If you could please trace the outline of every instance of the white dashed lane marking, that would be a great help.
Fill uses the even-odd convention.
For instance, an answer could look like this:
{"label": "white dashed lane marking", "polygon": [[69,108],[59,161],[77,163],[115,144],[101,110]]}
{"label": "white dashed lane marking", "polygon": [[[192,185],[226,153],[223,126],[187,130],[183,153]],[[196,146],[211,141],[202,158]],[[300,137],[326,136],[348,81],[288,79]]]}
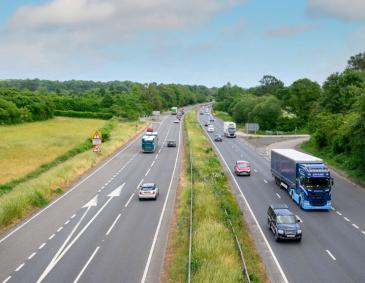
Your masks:
{"label": "white dashed lane marking", "polygon": [[350,220],[346,217],[343,218],[348,222],[350,222]]}
{"label": "white dashed lane marking", "polygon": [[28,260],[32,259],[36,254],[36,252],[33,252],[28,258]]}
{"label": "white dashed lane marking", "polygon": [[41,250],[46,244],[47,243],[44,243],[37,249]]}
{"label": "white dashed lane marking", "polygon": [[337,214],[341,216],[342,216],[342,213],[338,211],[336,211]]}
{"label": "white dashed lane marking", "polygon": [[276,194],[278,198],[280,198],[282,197],[277,193]]}
{"label": "white dashed lane marking", "polygon": [[15,272],[18,272],[25,264],[26,263],[22,263],[22,264],[18,266],[15,270]]}
{"label": "white dashed lane marking", "polygon": [[9,276],[1,283],[5,283],[8,282],[11,278],[11,276]]}
{"label": "white dashed lane marking", "polygon": [[265,183],[269,183],[268,182],[265,178],[264,181]]}
{"label": "white dashed lane marking", "polygon": [[52,240],[55,236],[55,234],[52,234],[49,238],[49,240]]}
{"label": "white dashed lane marking", "polygon": [[333,255],[329,250],[326,250],[326,251],[331,258],[335,261],[336,261],[336,259]]}
{"label": "white dashed lane marking", "polygon": [[352,224],[353,227],[357,229],[359,229],[359,226],[355,224]]}

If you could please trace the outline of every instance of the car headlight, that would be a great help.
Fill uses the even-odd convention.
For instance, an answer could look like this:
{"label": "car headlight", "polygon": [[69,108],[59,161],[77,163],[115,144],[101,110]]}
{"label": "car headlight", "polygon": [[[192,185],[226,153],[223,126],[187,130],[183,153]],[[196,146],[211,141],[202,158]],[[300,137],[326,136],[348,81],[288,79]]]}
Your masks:
{"label": "car headlight", "polygon": [[284,230],[279,229],[278,232],[278,234],[284,234]]}
{"label": "car headlight", "polygon": [[302,232],[301,228],[300,230],[299,228],[297,231],[298,234],[301,234]]}

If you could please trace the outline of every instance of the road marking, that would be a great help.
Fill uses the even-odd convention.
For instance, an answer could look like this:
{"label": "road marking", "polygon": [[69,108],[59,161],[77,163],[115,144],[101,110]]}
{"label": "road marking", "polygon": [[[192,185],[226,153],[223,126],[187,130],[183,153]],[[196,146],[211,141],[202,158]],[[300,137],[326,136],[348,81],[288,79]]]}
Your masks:
{"label": "road marking", "polygon": [[277,197],[281,199],[281,196],[277,193],[276,192]]}
{"label": "road marking", "polygon": [[343,218],[348,222],[350,222],[350,220],[346,217]]}
{"label": "road marking", "polygon": [[101,190],[105,188],[104,184],[101,188]]}
{"label": "road marking", "polygon": [[289,282],[281,266],[272,249],[266,237],[263,232],[261,227],[255,215],[254,214],[252,209],[242,191],[238,183],[231,170],[220,151],[213,141],[209,135],[207,135],[211,142],[211,143],[218,153],[221,159],[225,165],[235,184],[239,190],[244,201],[249,211],[255,222],[255,223],[261,234],[267,247],[268,247],[269,251],[272,256],[275,263],[281,275],[283,280],[285,283],[289,283]]}
{"label": "road marking", "polygon": [[329,250],[326,250],[326,251],[331,258],[335,261],[336,261],[336,259],[333,255]]}
{"label": "road marking", "polygon": [[144,180],[145,179],[142,179],[137,186],[137,191],[138,189],[141,185]]}
{"label": "road marking", "polygon": [[87,267],[90,263],[100,248],[99,246],[98,246],[93,253],[89,259],[86,263],[85,265],[80,272],[74,281],[74,283],[77,283],[83,274]]}
{"label": "road marking", "polygon": [[169,185],[164,203],[159,220],[155,233],[152,244],[150,249],[149,254],[143,274],[141,281],[141,283],[145,283],[146,281],[147,274],[149,270],[149,268],[154,251],[157,239],[160,229],[163,217],[164,217],[165,212],[171,189],[177,166],[177,164],[180,152],[181,130],[181,124],[179,124],[179,132],[178,149],[177,154],[176,156],[173,170]]}
{"label": "road marking", "polygon": [[[66,248],[67,243],[70,239],[72,235],[76,230],[74,230],[78,227],[76,225],[74,229],[63,244],[56,254],[52,259],[46,268],[37,281],[37,283],[39,283],[43,281],[43,280],[48,274],[56,265],[63,257],[75,243],[83,234],[92,223],[97,217],[104,209],[114,197],[120,196],[121,191],[125,184],[124,182],[122,185],[118,187],[112,192],[108,195],[107,195],[109,198],[103,205],[89,221],[70,243]],[[80,224],[82,219],[83,218],[81,218],[78,224]],[[86,211],[86,212],[90,209],[90,205]],[[87,215],[84,213],[83,217]]]}
{"label": "road marking", "polygon": [[158,153],[155,157],[155,160],[157,160],[159,154]]}
{"label": "road marking", "polygon": [[105,235],[107,236],[109,235],[111,231],[114,227],[121,216],[121,214],[120,212],[108,230]]}
{"label": "road marking", "polygon": [[36,254],[36,252],[33,252],[28,258],[28,260],[32,259]]}
{"label": "road marking", "polygon": [[68,220],[63,224],[66,225],[70,223],[70,220]]}
{"label": "road marking", "polygon": [[59,232],[64,228],[62,226],[56,231]]}
{"label": "road marking", "polygon": [[353,227],[357,229],[359,229],[359,226],[355,224],[352,224]]}
{"label": "road marking", "polygon": [[125,207],[127,207],[132,199],[134,195],[134,193],[132,193],[132,194],[125,205]]}
{"label": "road marking", "polygon": [[47,243],[43,243],[41,246],[40,245],[38,249],[41,250],[46,244]]}
{"label": "road marking", "polygon": [[18,266],[15,270],[15,272],[18,272],[25,264],[26,263],[22,263],[22,264]]}
{"label": "road marking", "polygon": [[5,283],[9,281],[12,277],[13,276],[9,276],[1,283]]}
{"label": "road marking", "polygon": [[255,169],[253,169],[255,173],[259,172]]}
{"label": "road marking", "polygon": [[55,234],[52,234],[49,238],[49,240],[52,240],[55,236]]}
{"label": "road marking", "polygon": [[337,214],[341,216],[342,216],[342,213],[338,211],[336,211]]}
{"label": "road marking", "polygon": [[76,215],[77,214],[73,214],[70,219],[73,219]]}
{"label": "road marking", "polygon": [[265,178],[264,181],[265,183],[269,183],[268,182]]}
{"label": "road marking", "polygon": [[101,189],[100,189],[96,192],[101,192],[103,190]]}
{"label": "road marking", "polygon": [[[121,154],[130,147],[137,141],[138,141],[143,134],[144,133],[141,133],[125,147],[121,150],[118,152],[108,160],[89,175],[82,180],[56,199],[43,209],[37,213],[29,219],[15,229],[0,240],[0,244],[15,233],[26,225],[31,221],[43,213],[54,205],[65,197],[72,192],[78,187],[93,176],[102,169],[113,160]],[[165,117],[165,120],[161,123],[163,123],[167,120]],[[133,158],[138,154],[139,153],[136,153]],[[126,162],[128,163],[130,160]]]}
{"label": "road marking", "polygon": [[365,235],[365,231],[362,230],[361,233]]}
{"label": "road marking", "polygon": [[296,218],[302,223],[303,223],[302,219],[297,215],[296,214]]}
{"label": "road marking", "polygon": [[335,211],[335,209],[332,205],[331,210]]}
{"label": "road marking", "polygon": [[151,169],[152,168],[148,169],[148,170],[145,175],[146,177],[148,175]]}
{"label": "road marking", "polygon": [[150,166],[150,167],[154,167],[152,166],[156,163],[155,162],[154,160]]}

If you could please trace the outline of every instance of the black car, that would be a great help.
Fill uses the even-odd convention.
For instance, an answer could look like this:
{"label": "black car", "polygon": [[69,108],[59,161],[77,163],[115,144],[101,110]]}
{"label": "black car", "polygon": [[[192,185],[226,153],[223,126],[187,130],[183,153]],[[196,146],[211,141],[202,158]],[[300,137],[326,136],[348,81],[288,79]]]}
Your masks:
{"label": "black car", "polygon": [[218,134],[217,133],[214,137],[214,141],[218,142],[222,142],[222,136]]}
{"label": "black car", "polygon": [[268,226],[274,234],[276,242],[282,239],[289,240],[294,240],[301,241],[302,237],[302,232],[301,227],[299,223],[300,221],[289,209],[287,205],[283,204],[279,204],[277,205],[272,205],[268,208],[267,215],[268,218],[267,221]]}
{"label": "black car", "polygon": [[176,147],[176,141],[174,140],[168,140],[167,145],[167,147]]}
{"label": "black car", "polygon": [[209,124],[209,122],[207,120],[204,125],[206,128]]}

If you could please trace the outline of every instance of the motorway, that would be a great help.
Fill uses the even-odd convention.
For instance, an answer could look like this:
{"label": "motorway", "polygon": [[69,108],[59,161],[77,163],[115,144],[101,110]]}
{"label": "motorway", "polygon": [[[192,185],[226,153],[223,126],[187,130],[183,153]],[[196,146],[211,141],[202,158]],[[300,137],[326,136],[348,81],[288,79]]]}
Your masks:
{"label": "motorway", "polygon": [[[175,116],[165,116],[161,121],[152,125],[159,133],[159,145],[155,153],[141,153],[141,135],[80,180],[64,194],[32,217],[19,224],[0,240],[0,282],[131,282],[160,282],[160,273],[163,263],[167,239],[169,223],[171,219],[180,169],[182,138],[182,124],[173,123]],[[155,182],[161,191],[157,201],[138,201],[137,188],[143,182]],[[178,143],[176,148],[168,148],[164,146],[168,139],[175,139]]]}
{"label": "motorway", "polygon": [[[275,282],[365,282],[365,190],[334,174],[334,181],[335,185],[332,192],[332,201],[333,207],[331,211],[303,211],[291,200],[287,193],[276,186],[270,171],[270,164],[268,156],[259,152],[242,138],[223,138],[223,142],[213,142],[214,133],[207,133],[221,158],[224,166],[228,167],[231,180],[235,187],[237,198],[247,218],[254,219],[248,221],[251,226],[257,226],[252,229],[256,244],[263,259],[270,279]],[[271,203],[286,203],[289,207],[302,221],[303,238],[301,243],[295,242],[275,242],[273,235],[268,227],[266,214],[268,207]],[[233,174],[233,168],[235,161],[240,159],[250,161],[253,169],[251,177],[238,177]],[[217,119],[213,123],[216,133],[223,134],[223,122]],[[202,127],[209,116],[205,115],[199,116]]]}

